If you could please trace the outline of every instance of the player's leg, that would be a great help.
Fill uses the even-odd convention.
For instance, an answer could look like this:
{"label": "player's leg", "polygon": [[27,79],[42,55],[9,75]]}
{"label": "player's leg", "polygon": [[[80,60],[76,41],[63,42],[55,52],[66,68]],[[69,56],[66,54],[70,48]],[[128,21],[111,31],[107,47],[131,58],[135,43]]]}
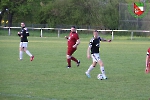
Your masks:
{"label": "player's leg", "polygon": [[30,60],[31,62],[34,58],[34,57],[29,51],[28,49],[27,51],[27,48],[28,42],[25,42],[24,45],[24,52],[26,52],[26,54],[30,56]]}
{"label": "player's leg", "polygon": [[72,60],[77,63],[78,63],[78,60],[73,56],[71,56],[71,60]]}
{"label": "player's leg", "polygon": [[22,45],[23,47],[23,42],[20,42],[19,49],[19,59],[22,60],[23,58],[23,49]]}
{"label": "player's leg", "polygon": [[87,71],[85,73],[88,78],[90,78],[90,73],[95,67],[97,63],[97,60],[94,56],[94,54],[91,54],[91,55],[93,62],[89,67]]}
{"label": "player's leg", "polygon": [[71,50],[70,48],[67,48],[66,58],[67,60],[67,65],[68,63],[67,68],[71,68],[71,53],[72,55]]}
{"label": "player's leg", "polygon": [[[80,60],[77,60],[75,57],[71,56],[71,61],[72,60],[77,63],[77,68],[80,64]],[[71,51],[71,55],[76,51],[76,49],[72,49]]]}
{"label": "player's leg", "polygon": [[67,68],[71,68],[71,57],[68,53],[66,56],[68,65],[67,64]]}
{"label": "player's leg", "polygon": [[98,59],[100,60],[98,62],[100,66],[100,70],[102,74],[104,79],[108,79],[107,78],[105,74],[104,65],[102,61],[103,60]]}
{"label": "player's leg", "polygon": [[89,67],[88,69],[85,73],[88,78],[92,77],[90,76],[90,72],[94,69],[97,63],[95,60]]}

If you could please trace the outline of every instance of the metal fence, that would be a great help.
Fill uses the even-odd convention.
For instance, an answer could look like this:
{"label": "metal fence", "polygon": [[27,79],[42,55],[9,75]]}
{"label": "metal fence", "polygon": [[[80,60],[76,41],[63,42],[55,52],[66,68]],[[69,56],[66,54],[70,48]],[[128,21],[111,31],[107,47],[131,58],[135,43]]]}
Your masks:
{"label": "metal fence", "polygon": [[[111,33],[111,37],[113,41],[114,37],[114,33],[117,32],[130,32],[131,34],[131,41],[133,38],[133,34],[136,33],[150,33],[150,30],[98,30],[96,31],[103,32],[107,32]],[[58,35],[59,38],[61,31],[70,31],[70,29],[56,28],[33,28],[29,27],[28,29],[36,30],[40,30],[40,37],[44,36],[43,35],[43,30],[53,30],[57,31]],[[0,28],[4,29],[8,29],[8,35],[11,35],[11,29],[20,29],[20,27],[0,27]],[[95,29],[77,29],[77,31],[90,31],[90,33]]]}

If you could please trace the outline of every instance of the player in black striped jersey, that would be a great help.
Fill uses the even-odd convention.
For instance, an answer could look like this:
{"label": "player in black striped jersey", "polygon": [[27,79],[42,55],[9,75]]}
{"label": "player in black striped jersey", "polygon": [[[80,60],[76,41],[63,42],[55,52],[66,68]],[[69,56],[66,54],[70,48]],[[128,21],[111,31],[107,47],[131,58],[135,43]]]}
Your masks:
{"label": "player in black striped jersey", "polygon": [[21,30],[22,31],[18,32],[18,35],[20,38],[21,39],[19,49],[20,53],[19,51],[19,57],[21,61],[23,57],[23,51],[27,53],[25,54],[28,54],[30,57],[30,61],[33,61],[34,57],[27,49],[28,42],[28,38],[27,38],[29,35],[29,33],[26,27],[25,28],[25,23],[21,23]]}
{"label": "player in black striped jersey", "polygon": [[100,58],[99,54],[100,42],[101,41],[111,42],[111,40],[106,40],[102,38],[100,38],[99,34],[98,36],[98,31],[96,30],[94,30],[93,35],[93,37],[90,41],[87,51],[87,57],[89,60],[91,56],[93,60],[93,62],[86,72],[85,73],[88,78],[90,78],[90,71],[94,69],[97,63],[100,65],[100,70],[103,76],[103,79],[107,79],[106,75],[105,74],[104,65],[101,59]]}

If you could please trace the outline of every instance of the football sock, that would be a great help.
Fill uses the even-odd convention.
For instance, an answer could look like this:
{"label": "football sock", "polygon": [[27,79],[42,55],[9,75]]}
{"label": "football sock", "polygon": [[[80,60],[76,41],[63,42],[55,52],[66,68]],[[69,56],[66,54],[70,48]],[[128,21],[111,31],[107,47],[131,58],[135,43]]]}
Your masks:
{"label": "football sock", "polygon": [[67,58],[68,66],[72,67],[71,66],[71,58],[69,58],[68,60]]}
{"label": "football sock", "polygon": [[105,74],[105,71],[103,66],[101,66],[100,69],[102,74]]}
{"label": "football sock", "polygon": [[74,57],[72,55],[71,60],[72,60],[76,62],[77,64],[78,60]]}
{"label": "football sock", "polygon": [[26,54],[28,54],[31,58],[32,54],[27,50],[26,49]]}
{"label": "football sock", "polygon": [[23,51],[20,51],[19,57],[20,57],[21,60],[23,56]]}
{"label": "football sock", "polygon": [[89,72],[91,71],[94,69],[93,65],[92,65],[88,68],[87,73],[91,73]]}

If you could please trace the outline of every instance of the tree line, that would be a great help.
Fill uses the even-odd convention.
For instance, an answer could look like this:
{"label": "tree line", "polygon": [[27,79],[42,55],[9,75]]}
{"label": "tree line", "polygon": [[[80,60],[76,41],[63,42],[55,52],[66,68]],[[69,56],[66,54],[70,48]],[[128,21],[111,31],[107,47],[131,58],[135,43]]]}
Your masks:
{"label": "tree line", "polygon": [[104,27],[110,29],[116,29],[118,28],[119,16],[118,9],[119,11],[119,2],[123,2],[125,3],[134,0],[0,0],[0,22],[1,26],[3,22],[6,23],[6,21],[9,28],[14,23],[18,23],[22,22],[36,24],[48,24],[50,28],[51,27],[57,27],[57,25],[82,25],[97,26]]}

